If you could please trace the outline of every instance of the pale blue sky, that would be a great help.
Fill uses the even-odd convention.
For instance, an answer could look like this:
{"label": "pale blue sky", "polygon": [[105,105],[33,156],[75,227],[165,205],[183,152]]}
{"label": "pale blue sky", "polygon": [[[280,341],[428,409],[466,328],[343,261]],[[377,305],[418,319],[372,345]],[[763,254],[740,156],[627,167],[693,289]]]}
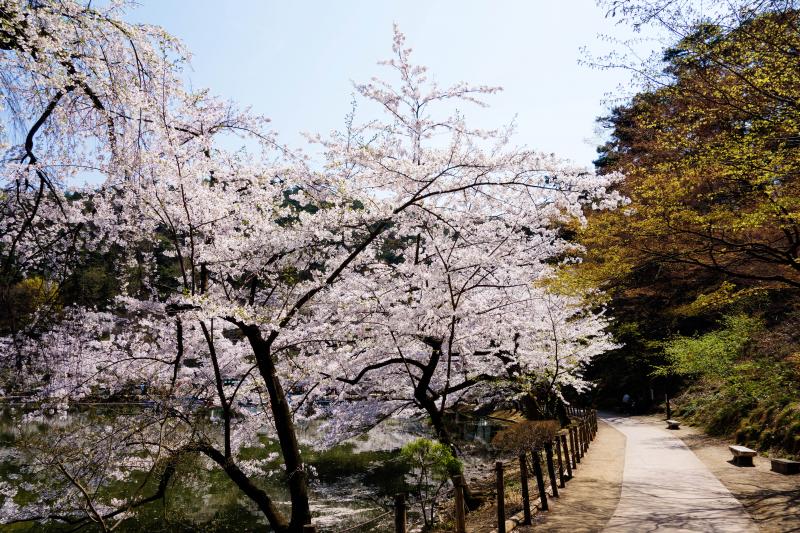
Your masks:
{"label": "pale blue sky", "polygon": [[596,70],[578,64],[582,45],[596,51],[606,47],[596,36],[623,32],[590,0],[427,0],[361,0],[319,1],[227,0],[141,0],[141,5],[128,14],[131,21],[159,24],[182,40],[193,53],[191,83],[196,88],[209,87],[212,92],[245,105],[270,118],[282,141],[298,147],[302,142],[300,131],[324,133],[341,127],[350,106],[353,81],[364,81],[383,72],[376,62],[391,55],[392,22],[399,24],[414,52],[415,61],[428,66],[440,85],[462,80],[474,83],[503,86],[504,92],[489,97],[490,110],[464,108],[467,118],[483,128],[505,125],[517,115],[516,143],[569,158],[580,164],[589,165],[595,156],[596,137],[595,117],[606,112],[603,96],[628,80],[625,72]]}

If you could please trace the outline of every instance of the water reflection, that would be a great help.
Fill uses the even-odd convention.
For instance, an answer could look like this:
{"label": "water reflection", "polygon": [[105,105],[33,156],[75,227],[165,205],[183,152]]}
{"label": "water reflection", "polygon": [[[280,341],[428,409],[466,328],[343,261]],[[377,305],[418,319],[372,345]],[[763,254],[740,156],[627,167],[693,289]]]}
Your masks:
{"label": "water reflection", "polygon": [[[303,456],[316,473],[311,486],[313,519],[321,531],[335,531],[370,519],[390,509],[393,494],[407,491],[406,478],[409,468],[399,457],[399,450],[404,444],[421,436],[431,436],[431,429],[424,420],[389,420],[361,436],[326,450],[303,449]],[[179,470],[165,500],[148,505],[116,530],[124,532],[145,531],[245,531],[265,527],[266,523],[258,509],[218,470],[204,470],[195,458],[180,465]],[[485,456],[492,437],[503,424],[498,421],[461,415],[448,418],[448,426],[460,448],[469,454],[468,466]],[[14,444],[20,436],[20,427],[15,423],[22,414],[18,408],[6,408],[0,417],[0,481],[21,482],[24,476]],[[23,427],[25,432],[47,432],[77,422],[84,424],[106,424],[114,417],[134,414],[143,407],[139,405],[93,406],[63,417],[50,417],[43,421]],[[279,475],[259,477],[258,481],[283,507],[288,508],[289,496]],[[65,531],[69,529],[58,523],[17,525],[14,531]],[[278,450],[277,444],[264,437],[262,446],[251,450],[261,458]],[[116,486],[109,487],[109,494],[124,494],[130,487],[121,482]],[[221,419],[219,409],[207,409],[209,422],[216,423]],[[381,531],[388,523],[374,525],[373,531]],[[303,430],[314,433],[314,426]]]}

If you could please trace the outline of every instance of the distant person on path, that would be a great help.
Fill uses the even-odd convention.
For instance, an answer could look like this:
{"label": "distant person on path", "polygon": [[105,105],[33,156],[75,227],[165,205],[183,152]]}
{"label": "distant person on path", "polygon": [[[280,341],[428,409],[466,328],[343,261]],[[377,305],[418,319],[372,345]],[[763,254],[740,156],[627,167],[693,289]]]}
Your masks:
{"label": "distant person on path", "polygon": [[630,414],[630,408],[631,398],[629,394],[625,393],[622,398],[622,412],[628,414]]}

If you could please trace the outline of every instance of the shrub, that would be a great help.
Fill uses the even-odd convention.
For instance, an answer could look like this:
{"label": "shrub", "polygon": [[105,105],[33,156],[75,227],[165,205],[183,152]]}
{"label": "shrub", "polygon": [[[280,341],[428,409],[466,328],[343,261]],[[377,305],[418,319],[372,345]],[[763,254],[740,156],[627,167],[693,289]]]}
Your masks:
{"label": "shrub", "polygon": [[529,451],[532,448],[536,448],[541,447],[544,443],[552,441],[561,427],[557,420],[547,420],[545,421],[526,421],[518,423],[497,433],[493,439],[492,444],[498,449],[516,454]]}
{"label": "shrub", "polygon": [[420,438],[405,445],[401,450],[401,455],[411,467],[411,485],[419,503],[426,531],[432,527],[436,518],[436,506],[442,490],[447,483],[451,475],[461,472],[462,466],[449,447],[441,443],[424,438]]}

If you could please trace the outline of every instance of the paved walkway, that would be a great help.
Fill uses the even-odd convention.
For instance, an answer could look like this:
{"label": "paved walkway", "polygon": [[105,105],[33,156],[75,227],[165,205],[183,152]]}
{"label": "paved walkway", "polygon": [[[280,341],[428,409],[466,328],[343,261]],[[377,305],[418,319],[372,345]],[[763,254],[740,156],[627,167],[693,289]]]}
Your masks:
{"label": "paved walkway", "polygon": [[757,532],[758,528],[741,505],[723,485],[681,440],[650,422],[629,418],[603,415],[603,419],[626,436],[625,461],[620,501],[604,532],[681,532],[746,533]]}
{"label": "paved walkway", "polygon": [[551,499],[552,512],[536,514],[534,526],[517,528],[520,533],[595,533],[602,530],[614,513],[619,501],[624,467],[625,436],[609,425],[600,421],[597,434],[588,451],[575,471],[575,477],[568,481],[566,488],[561,490],[560,497]]}

